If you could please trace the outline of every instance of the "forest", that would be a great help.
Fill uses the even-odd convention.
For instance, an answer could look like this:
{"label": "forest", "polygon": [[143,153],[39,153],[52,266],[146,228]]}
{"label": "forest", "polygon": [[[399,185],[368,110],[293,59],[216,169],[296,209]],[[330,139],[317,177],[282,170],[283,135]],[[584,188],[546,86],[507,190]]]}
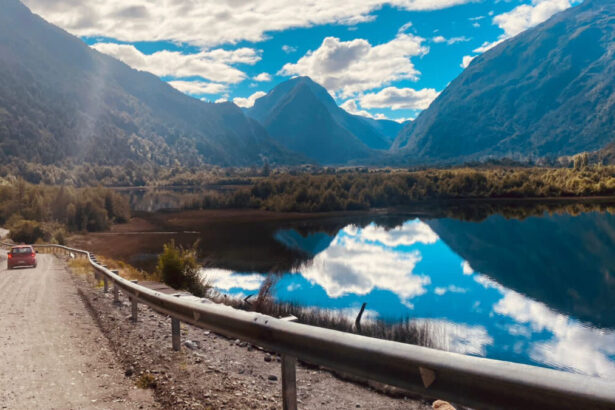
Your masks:
{"label": "forest", "polygon": [[10,230],[10,238],[16,242],[34,243],[40,241],[63,244],[67,233],[77,231],[100,231],[108,229],[112,224],[126,222],[130,217],[130,208],[127,199],[113,190],[106,188],[77,188],[65,186],[34,185],[26,182],[22,179],[13,179],[0,184],[0,224]]}

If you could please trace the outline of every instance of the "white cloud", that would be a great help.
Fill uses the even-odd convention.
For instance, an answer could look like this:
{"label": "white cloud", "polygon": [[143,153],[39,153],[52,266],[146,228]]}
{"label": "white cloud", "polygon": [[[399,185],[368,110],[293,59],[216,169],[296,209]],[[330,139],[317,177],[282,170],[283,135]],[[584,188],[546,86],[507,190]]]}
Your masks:
{"label": "white cloud", "polygon": [[[550,340],[537,342],[530,347],[530,357],[538,362],[594,376],[615,379],[615,362],[611,359],[615,354],[615,331],[598,329],[588,327],[550,309],[546,305],[532,300],[514,291],[506,290],[503,297],[494,307],[494,312],[511,317],[518,322],[529,325],[529,331],[540,333],[547,331],[554,335]],[[512,334],[518,333],[518,329],[511,327]]]}
{"label": "white cloud", "polygon": [[441,296],[447,293],[466,293],[468,289],[458,287],[454,285],[450,285],[447,287],[437,287],[434,289],[434,293],[439,296]]}
{"label": "white cloud", "polygon": [[80,2],[73,0],[25,0],[26,5],[49,21],[79,36],[104,36],[128,42],[164,40],[206,47],[245,40],[255,42],[265,40],[267,32],[280,31],[296,27],[307,27],[331,23],[346,24],[355,24],[373,19],[371,12],[387,4],[404,10],[415,11],[440,9],[470,2],[470,0],[355,0],[352,5],[336,0],[269,0],[253,1],[221,0],[177,0],[172,2],[164,0],[99,0],[95,2]]}
{"label": "white cloud", "polygon": [[254,77],[253,80],[259,82],[270,82],[272,79],[271,75],[267,73],[263,72]]}
{"label": "white cloud", "polygon": [[234,50],[215,49],[191,54],[184,54],[179,52],[165,50],[146,55],[132,45],[109,43],[97,43],[92,46],[94,49],[117,58],[135,69],[150,72],[159,76],[171,76],[179,78],[186,77],[200,77],[211,81],[227,83],[237,83],[242,81],[246,76],[243,72],[231,66],[231,64],[254,64],[260,60],[260,55],[256,50],[249,48],[242,48]]}
{"label": "white cloud", "polygon": [[424,55],[428,52],[428,48],[422,45],[424,39],[413,35],[401,33],[388,43],[372,46],[366,39],[356,39],[349,41],[342,41],[334,37],[326,37],[319,48],[309,52],[295,63],[287,63],[279,73],[286,76],[301,75],[309,76],[332,92],[341,92],[342,97],[349,97],[358,92],[376,88],[394,81],[405,79],[417,80],[420,73],[416,69],[411,61],[412,57]]}
{"label": "white cloud", "polygon": [[498,45],[507,39],[507,38],[503,37],[493,42],[485,42],[479,47],[473,50],[473,52],[478,53],[483,53]]}
{"label": "white cloud", "polygon": [[228,102],[228,97],[222,97],[218,99],[214,102],[217,103],[223,103]]}
{"label": "white cloud", "polygon": [[405,223],[401,226],[393,229],[387,230],[385,228],[372,224],[361,230],[360,231],[360,238],[364,241],[378,242],[388,247],[409,246],[417,243],[428,244],[433,244],[439,239],[436,233],[426,224],[419,220],[414,220]]}
{"label": "white cloud", "polygon": [[449,45],[451,45],[462,42],[466,42],[470,41],[470,38],[463,36],[457,37],[453,37],[448,39],[443,36],[439,35],[431,39],[435,43],[445,43]]}
{"label": "white cloud", "polygon": [[227,291],[236,288],[246,291],[256,291],[260,289],[262,283],[265,279],[265,275],[257,274],[246,274],[238,273],[228,270],[213,268],[208,268],[200,270],[201,277],[211,282],[215,288]]}
{"label": "white cloud", "polygon": [[385,115],[380,113],[374,114],[364,110],[361,110],[358,106],[356,101],[351,99],[344,102],[340,107],[349,113],[354,115],[358,115],[369,118],[376,119],[387,119]]}
{"label": "white cloud", "polygon": [[238,106],[244,108],[248,108],[253,107],[254,104],[256,100],[257,99],[261,97],[266,95],[266,93],[262,91],[258,91],[253,94],[247,98],[238,97],[233,99],[233,102]]}
{"label": "white cloud", "polygon": [[469,262],[465,261],[464,260],[461,264],[463,274],[466,275],[472,275],[474,272],[473,268],[470,266]]}
{"label": "white cloud", "polygon": [[408,22],[403,25],[398,29],[398,33],[403,33],[407,31],[407,30],[413,26],[412,22]]}
{"label": "white cloud", "polygon": [[381,245],[363,242],[360,230],[355,230],[356,235],[352,235],[352,230],[345,230],[343,235],[336,237],[329,247],[324,251],[320,253],[309,263],[297,270],[309,281],[322,287],[329,297],[337,298],[349,294],[364,295],[369,293],[376,288],[390,291],[398,295],[402,303],[410,303],[410,299],[426,292],[425,286],[430,283],[430,277],[413,274],[414,266],[422,259],[420,253],[416,251],[407,253],[390,250]]}
{"label": "white cloud", "polygon": [[297,48],[292,46],[286,45],[284,45],[283,44],[282,49],[285,53],[289,54],[293,53],[297,51]]}
{"label": "white cloud", "polygon": [[545,21],[553,15],[568,8],[572,5],[570,0],[532,0],[532,4],[523,4],[518,6],[509,12],[498,15],[493,18],[493,22],[503,29],[506,37],[512,37],[528,29]]}
{"label": "white cloud", "polygon": [[410,88],[405,88],[387,87],[376,93],[370,93],[360,96],[360,105],[365,108],[389,108],[393,110],[406,109],[417,109],[421,110],[427,108],[439,94],[435,89],[427,89],[417,90]]}
{"label": "white cloud", "polygon": [[[486,346],[492,345],[494,340],[483,326],[471,326],[463,324],[452,323],[444,320],[428,320],[429,326],[436,330],[441,337],[438,341],[441,345],[437,347],[445,350],[462,354],[469,354],[481,356],[485,356],[486,352]],[[424,320],[416,320],[420,323]]]}
{"label": "white cloud", "polygon": [[210,94],[218,94],[227,91],[227,86],[223,84],[213,83],[208,83],[197,81],[184,81],[178,80],[176,81],[170,81],[168,82],[171,86],[184,93],[193,95]]}
{"label": "white cloud", "polygon": [[477,56],[473,56],[467,55],[463,57],[462,62],[460,66],[465,69],[466,68],[470,65],[470,64],[476,57]]}

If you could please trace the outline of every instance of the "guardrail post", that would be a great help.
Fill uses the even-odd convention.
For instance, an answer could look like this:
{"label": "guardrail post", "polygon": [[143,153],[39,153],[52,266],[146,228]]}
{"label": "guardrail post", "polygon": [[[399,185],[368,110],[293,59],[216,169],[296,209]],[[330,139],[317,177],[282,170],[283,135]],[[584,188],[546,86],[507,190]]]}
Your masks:
{"label": "guardrail post", "polygon": [[281,365],[282,369],[281,373],[282,381],[282,388],[283,410],[297,410],[296,378],[296,365],[297,361],[296,357],[290,356],[283,354],[281,358]]}
{"label": "guardrail post", "polygon": [[[119,288],[117,284],[118,283],[114,281],[113,285],[114,303],[116,304],[120,304],[119,295]],[[117,275],[119,274],[119,271],[117,270],[113,270],[111,271]]]}
{"label": "guardrail post", "polygon": [[131,315],[131,320],[136,323],[138,319],[138,308],[137,301],[136,297],[132,296],[131,298],[130,296],[131,304],[131,310],[132,314]]}
{"label": "guardrail post", "polygon": [[179,319],[173,318],[171,318],[172,336],[172,346],[174,351],[179,351],[181,347],[180,323]]}
{"label": "guardrail post", "polygon": [[103,276],[103,288],[104,293],[108,293],[108,278],[105,276]]}

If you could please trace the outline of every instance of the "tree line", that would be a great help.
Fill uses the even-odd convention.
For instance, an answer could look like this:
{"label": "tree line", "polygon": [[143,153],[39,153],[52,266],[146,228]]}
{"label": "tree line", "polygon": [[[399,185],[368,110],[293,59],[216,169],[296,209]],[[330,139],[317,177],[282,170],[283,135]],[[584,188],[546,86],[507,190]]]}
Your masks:
{"label": "tree line", "polygon": [[379,172],[355,172],[332,175],[278,175],[254,180],[253,184],[230,192],[215,192],[205,194],[200,204],[192,202],[188,207],[215,208],[252,208],[283,212],[317,212],[362,210],[409,205],[420,201],[433,200],[531,198],[563,198],[593,196],[610,196],[615,194],[615,166],[589,166],[582,163],[572,168],[491,168],[481,169],[469,168]]}
{"label": "tree line", "polygon": [[108,229],[112,223],[119,223],[126,222],[130,217],[130,208],[128,200],[123,196],[110,189],[97,187],[83,188],[76,188],[68,186],[58,186],[36,185],[28,183],[22,179],[4,180],[0,188],[0,223],[10,230],[11,238],[17,242],[33,243],[40,239],[46,242],[64,243],[64,236],[67,232],[82,231],[100,231]]}

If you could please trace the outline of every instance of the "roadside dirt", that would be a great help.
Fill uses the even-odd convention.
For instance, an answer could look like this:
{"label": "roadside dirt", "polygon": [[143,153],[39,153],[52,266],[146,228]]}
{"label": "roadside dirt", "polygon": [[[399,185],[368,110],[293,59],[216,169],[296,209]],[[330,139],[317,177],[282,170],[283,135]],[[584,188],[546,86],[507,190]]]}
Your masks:
{"label": "roadside dirt", "polygon": [[125,378],[123,367],[118,361],[110,348],[109,343],[85,308],[69,274],[61,261],[50,255],[38,255],[38,267],[6,271],[6,254],[0,255],[0,385],[0,407],[14,409],[130,409],[159,407],[151,391],[136,388],[133,381]]}
{"label": "roadside dirt", "polygon": [[[184,409],[281,409],[281,387],[279,358],[238,340],[232,340],[192,326],[182,324],[182,351],[174,352],[171,347],[171,319],[158,314],[146,306],[139,305],[139,320],[135,325],[130,319],[130,307],[126,299],[122,296],[122,306],[114,305],[112,293],[104,294],[101,289],[94,286],[95,282],[91,275],[74,275],[76,286],[122,364],[125,372],[137,383],[149,384],[157,400],[163,408]],[[299,364],[297,371],[298,404],[300,409],[347,409],[354,408],[381,409],[431,409],[428,403],[403,397],[395,398],[376,392],[371,388],[340,380],[328,372]]]}

